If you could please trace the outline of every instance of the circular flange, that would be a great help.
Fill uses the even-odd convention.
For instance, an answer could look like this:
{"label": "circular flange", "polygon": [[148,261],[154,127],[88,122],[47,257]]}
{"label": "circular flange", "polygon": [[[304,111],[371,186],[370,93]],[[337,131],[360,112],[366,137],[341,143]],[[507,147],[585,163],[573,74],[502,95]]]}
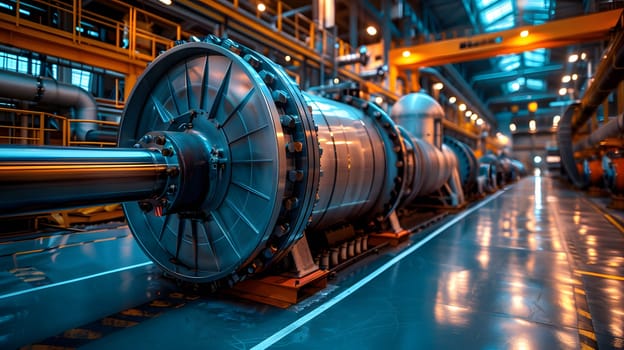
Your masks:
{"label": "circular flange", "polygon": [[[261,270],[282,255],[300,238],[311,214],[318,185],[318,143],[311,116],[298,89],[277,66],[255,52],[231,41],[210,36],[205,42],[183,43],[164,53],[151,63],[136,84],[126,104],[120,130],[119,146],[128,147],[138,143],[146,135],[162,131],[168,140],[176,145],[176,156],[180,157],[180,180],[189,199],[189,185],[202,192],[203,200],[194,199],[196,204],[178,203],[170,210],[154,210],[139,203],[125,203],[124,208],[129,225],[140,246],[155,263],[175,277],[194,282],[209,282],[229,277],[234,281]],[[185,142],[202,139],[202,147],[184,147]],[[205,169],[196,162],[207,162],[208,171],[195,171],[184,168]],[[194,156],[192,152],[210,153],[200,157]],[[175,134],[190,134],[192,138],[179,137]],[[210,186],[202,186],[201,181],[209,182]]]}
{"label": "circular flange", "polygon": [[458,167],[463,188],[465,192],[471,192],[476,185],[477,169],[478,163],[473,151],[464,143],[450,136],[444,136],[443,143],[449,146],[458,158]]}

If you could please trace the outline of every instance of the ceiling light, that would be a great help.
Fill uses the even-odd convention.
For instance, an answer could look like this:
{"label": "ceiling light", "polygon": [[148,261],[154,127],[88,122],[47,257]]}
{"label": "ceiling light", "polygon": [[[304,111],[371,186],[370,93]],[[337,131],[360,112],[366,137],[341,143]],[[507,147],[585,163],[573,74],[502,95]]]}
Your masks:
{"label": "ceiling light", "polygon": [[560,115],[555,115],[553,118],[553,127],[557,127],[560,121]]}
{"label": "ceiling light", "polygon": [[455,96],[451,96],[450,98],[449,96],[449,103],[454,104],[456,102],[456,98]]}
{"label": "ceiling light", "polygon": [[536,155],[533,159],[534,163],[536,164],[540,164],[542,161],[542,157],[538,155]]}
{"label": "ceiling light", "polygon": [[333,81],[334,84],[338,84],[340,82],[339,78],[334,78]]}
{"label": "ceiling light", "polygon": [[535,131],[536,129],[536,121],[534,120],[530,120],[529,123],[529,130],[531,131]]}
{"label": "ceiling light", "polygon": [[517,129],[516,125],[513,123],[512,122],[509,126],[509,128],[511,132],[515,132]]}
{"label": "ceiling light", "polygon": [[566,83],[570,82],[571,78],[571,76],[569,75],[564,75],[561,80],[563,82],[561,83]]}
{"label": "ceiling light", "polygon": [[459,107],[459,110],[463,112],[464,111],[467,109],[466,105],[464,103],[460,103],[462,104],[459,104],[458,109]]}
{"label": "ceiling light", "polygon": [[580,58],[582,59],[580,60],[585,60],[587,58],[587,54],[584,52],[582,52]]}
{"label": "ceiling light", "polygon": [[567,89],[565,88],[560,88],[559,91],[559,95],[563,96],[566,95],[567,91]]}
{"label": "ceiling light", "polygon": [[578,79],[578,75],[577,74],[573,74],[571,78],[572,78],[572,80],[576,81]]}
{"label": "ceiling light", "polygon": [[475,121],[479,119],[478,114],[472,114],[471,117],[470,117],[472,121]]}
{"label": "ceiling light", "polygon": [[405,57],[409,57],[411,54],[412,53],[408,50],[404,50],[402,53],[402,56]]}
{"label": "ceiling light", "polygon": [[284,58],[286,62],[290,62],[292,58],[290,57],[292,56],[286,55]]}
{"label": "ceiling light", "polygon": [[574,63],[574,62],[578,61],[579,56],[577,55],[579,54],[571,54],[568,58],[568,62],[570,63]]}
{"label": "ceiling light", "polygon": [[257,8],[258,11],[263,12],[266,10],[266,5],[263,3],[258,3]]}
{"label": "ceiling light", "polygon": [[538,107],[538,103],[534,101],[530,102],[529,102],[527,106],[528,111],[534,113],[537,111]]}
{"label": "ceiling light", "polygon": [[468,110],[465,112],[465,116],[468,117],[470,117],[473,113],[472,111]]}
{"label": "ceiling light", "polygon": [[158,0],[163,4],[168,5],[172,5],[172,0]]}
{"label": "ceiling light", "polygon": [[442,90],[444,88],[444,84],[440,82],[436,82],[438,83],[434,83],[432,87],[434,87],[432,88],[438,91]]}
{"label": "ceiling light", "polygon": [[383,97],[381,96],[376,96],[375,99],[375,103],[379,105],[381,105],[384,101]]}
{"label": "ceiling light", "polygon": [[509,142],[509,137],[499,132],[497,132],[496,136],[500,144],[504,146],[508,144]]}
{"label": "ceiling light", "polygon": [[528,30],[524,30],[520,32],[520,37],[524,37],[522,38],[528,37],[529,33],[529,31]]}
{"label": "ceiling light", "polygon": [[377,28],[375,26],[369,25],[366,29],[367,34],[370,36],[375,36],[377,33]]}
{"label": "ceiling light", "polygon": [[476,120],[476,124],[479,126],[483,125],[484,123],[483,119],[479,118]]}

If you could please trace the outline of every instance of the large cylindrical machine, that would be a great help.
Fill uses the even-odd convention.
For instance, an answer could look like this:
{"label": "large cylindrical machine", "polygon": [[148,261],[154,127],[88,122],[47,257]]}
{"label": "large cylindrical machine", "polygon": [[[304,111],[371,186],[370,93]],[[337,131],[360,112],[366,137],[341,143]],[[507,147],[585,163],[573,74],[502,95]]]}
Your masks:
{"label": "large cylindrical machine", "polygon": [[207,282],[225,279],[234,282],[259,272],[286,255],[303,236],[343,223],[363,227],[382,221],[389,216],[403,198],[429,193],[444,184],[456,164],[451,152],[417,138],[395,124],[379,107],[352,96],[345,96],[338,102],[303,93],[279,66],[256,52],[231,41],[210,36],[202,42],[184,43],[159,56],[141,76],[126,103],[119,134],[119,149],[0,147],[0,208],[5,215],[73,206],[122,201],[129,225],[140,246],[153,261],[172,276],[192,282]]}

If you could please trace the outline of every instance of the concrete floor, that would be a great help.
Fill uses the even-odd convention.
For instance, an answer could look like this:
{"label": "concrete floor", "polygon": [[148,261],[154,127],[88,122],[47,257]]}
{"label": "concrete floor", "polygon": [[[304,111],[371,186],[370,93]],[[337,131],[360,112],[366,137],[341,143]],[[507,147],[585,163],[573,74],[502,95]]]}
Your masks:
{"label": "concrete floor", "polygon": [[199,295],[181,291],[165,279],[140,251],[125,228],[0,245],[0,348],[16,348],[29,344],[44,348],[59,347],[97,349],[245,349],[249,348],[348,349],[396,348],[401,349],[535,349],[624,348],[624,233],[610,222],[596,204],[583,193],[570,190],[550,178],[528,177],[411,238],[404,244],[368,258],[340,272],[325,290],[286,310],[227,297]]}

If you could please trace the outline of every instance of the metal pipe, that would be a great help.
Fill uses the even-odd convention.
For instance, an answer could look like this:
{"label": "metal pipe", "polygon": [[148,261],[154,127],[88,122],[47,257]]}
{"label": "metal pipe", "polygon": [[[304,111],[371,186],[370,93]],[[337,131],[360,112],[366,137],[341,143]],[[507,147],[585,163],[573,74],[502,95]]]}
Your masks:
{"label": "metal pipe", "polygon": [[[97,120],[97,106],[94,98],[85,90],[75,85],[60,83],[53,79],[45,77],[36,77],[19,73],[0,70],[0,97],[36,102],[44,104],[74,108],[74,118],[84,120]],[[79,140],[85,140],[86,135],[89,131],[97,128],[95,123],[72,123],[73,130]]]}
{"label": "metal pipe", "polygon": [[592,82],[587,89],[581,102],[577,117],[573,121],[572,130],[575,131],[588,121],[591,115],[595,112],[598,107],[618,85],[620,81],[624,78],[624,31],[620,31],[614,40],[605,56],[606,56],[597,69]]}
{"label": "metal pipe", "polygon": [[607,138],[615,137],[624,132],[624,114],[620,114],[615,118],[602,126],[583,139],[573,145],[573,151],[575,152],[590,148],[597,144],[601,141]]}
{"label": "metal pipe", "polygon": [[345,55],[336,57],[336,64],[340,67],[344,66],[358,63],[364,66],[367,64],[370,58],[370,55],[366,46],[361,46],[356,53],[347,54]]}
{"label": "metal pipe", "polygon": [[572,143],[572,118],[575,110],[580,105],[577,103],[570,106],[565,112],[561,118],[558,128],[559,128],[557,135],[559,148],[560,152],[561,162],[568,176],[574,185],[579,188],[583,188],[587,185],[579,173],[574,158],[574,153]]}
{"label": "metal pipe", "polygon": [[163,192],[166,185],[167,162],[161,153],[145,149],[113,149],[91,148],[2,146],[0,150],[0,217],[38,212],[53,209],[112,203],[145,199]]}

